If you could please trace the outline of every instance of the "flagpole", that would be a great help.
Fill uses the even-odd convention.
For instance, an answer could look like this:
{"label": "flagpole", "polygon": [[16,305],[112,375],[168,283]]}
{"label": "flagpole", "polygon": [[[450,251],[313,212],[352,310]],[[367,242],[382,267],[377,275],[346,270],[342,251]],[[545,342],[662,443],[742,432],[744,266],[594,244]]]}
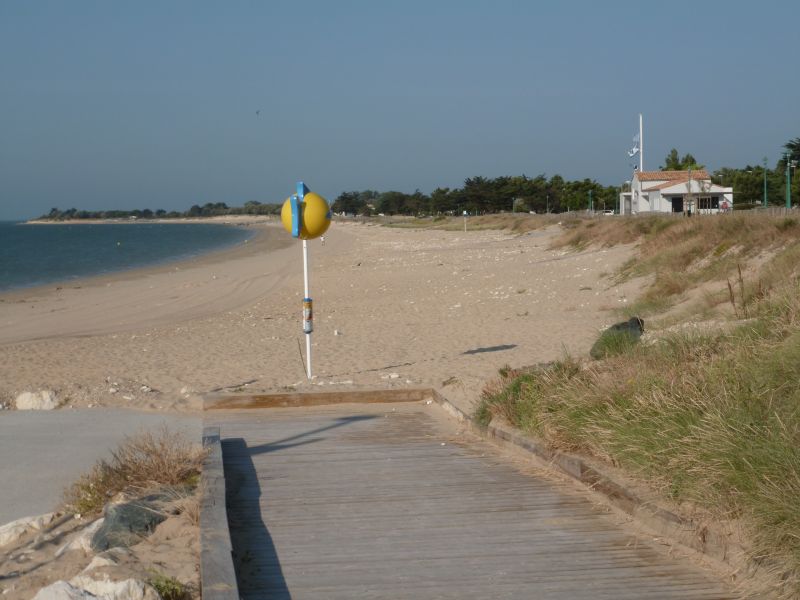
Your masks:
{"label": "flagpole", "polygon": [[[306,302],[310,303],[309,286],[308,250],[307,244],[307,240],[303,238],[302,242],[304,281],[304,306]],[[311,332],[310,327],[307,326],[307,317],[305,314],[305,307],[304,309],[304,330],[306,341],[306,357],[307,377],[310,381],[312,377],[311,338]]]}
{"label": "flagpole", "polygon": [[643,118],[641,112],[639,115],[639,153],[640,157],[639,172],[641,172],[644,170],[643,163]]}

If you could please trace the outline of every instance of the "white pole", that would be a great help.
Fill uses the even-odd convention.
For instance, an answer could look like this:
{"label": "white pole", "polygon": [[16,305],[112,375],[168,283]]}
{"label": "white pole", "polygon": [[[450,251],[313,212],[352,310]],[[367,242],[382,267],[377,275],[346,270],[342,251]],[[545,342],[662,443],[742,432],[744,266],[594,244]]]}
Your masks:
{"label": "white pole", "polygon": [[639,118],[639,144],[640,152],[639,150],[640,160],[639,170],[641,173],[644,169],[643,164],[643,120],[641,112]]}
{"label": "white pole", "polygon": [[[310,298],[309,291],[309,286],[308,251],[307,240],[303,239],[303,258],[304,280],[304,298]],[[307,376],[310,381],[312,377],[311,346],[311,333],[305,333],[306,341],[306,350]]]}

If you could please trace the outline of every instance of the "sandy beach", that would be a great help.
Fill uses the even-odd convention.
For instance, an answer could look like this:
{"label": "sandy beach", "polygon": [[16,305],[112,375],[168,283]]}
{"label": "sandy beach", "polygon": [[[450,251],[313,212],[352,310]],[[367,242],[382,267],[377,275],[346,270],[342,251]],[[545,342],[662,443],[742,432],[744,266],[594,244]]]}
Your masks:
{"label": "sandy beach", "polygon": [[477,399],[484,384],[504,365],[519,366],[552,360],[566,353],[585,356],[599,331],[619,317],[613,311],[637,295],[638,281],[615,287],[609,277],[633,252],[628,246],[577,252],[550,249],[551,240],[561,232],[558,226],[519,235],[496,231],[448,231],[401,229],[337,221],[322,241],[310,241],[311,294],[314,299],[313,381],[307,381],[300,349],[305,347],[300,320],[303,287],[301,245],[274,223],[258,223],[259,236],[237,248],[187,262],[0,296],[0,400],[9,406],[20,392],[53,389],[64,404],[81,407],[108,406],[166,410],[199,409],[203,394],[215,391],[325,390],[352,387],[432,386],[466,406]]}

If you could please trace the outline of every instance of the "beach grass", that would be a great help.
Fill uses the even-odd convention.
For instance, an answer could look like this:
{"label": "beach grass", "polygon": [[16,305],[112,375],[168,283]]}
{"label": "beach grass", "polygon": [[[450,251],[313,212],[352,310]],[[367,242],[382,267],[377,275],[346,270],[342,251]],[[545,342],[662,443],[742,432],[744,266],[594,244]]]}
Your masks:
{"label": "beach grass", "polygon": [[795,221],[778,218],[734,215],[717,218],[673,219],[662,226],[657,217],[627,220],[620,232],[580,222],[558,242],[564,246],[613,245],[640,228],[639,251],[617,276],[657,274],[639,307],[678,294],[710,278],[728,278],[729,290],[712,301],[730,303],[728,326],[709,330],[686,328],[654,334],[642,344],[613,344],[600,360],[588,362],[566,357],[544,368],[506,369],[485,387],[476,417],[484,423],[497,416],[546,442],[551,448],[587,455],[619,467],[640,478],[671,499],[702,507],[717,519],[736,522],[744,529],[751,558],[781,575],[784,596],[800,595],[800,509],[796,506],[800,491],[800,270],[800,231]]}
{"label": "beach grass", "polygon": [[789,217],[754,214],[731,214],[702,216],[687,218],[663,215],[607,219],[578,219],[562,224],[566,231],[552,244],[554,248],[568,247],[579,250],[592,246],[608,247],[628,243],[638,245],[630,260],[616,276],[618,282],[641,276],[653,276],[653,282],[636,302],[627,308],[629,314],[656,314],[667,309],[681,299],[685,293],[703,283],[713,281],[725,282],[730,278],[735,285],[741,278],[738,272],[751,261],[770,262],[770,267],[761,271],[756,280],[750,282],[742,297],[744,304],[800,272],[800,244],[800,220]]}
{"label": "beach grass", "polygon": [[64,492],[64,498],[67,509],[81,515],[98,513],[113,496],[122,492],[140,492],[161,486],[178,486],[187,485],[194,487],[198,483],[202,461],[205,453],[198,445],[190,442],[181,434],[163,427],[154,432],[143,432],[126,438],[111,454],[111,460],[99,460],[90,471],[82,476]]}
{"label": "beach grass", "polygon": [[153,572],[146,582],[157,591],[162,600],[189,600],[192,596],[187,586],[175,578],[163,574],[158,572]]}
{"label": "beach grass", "polygon": [[[539,229],[573,218],[565,214],[555,214],[541,215],[525,213],[503,213],[472,216],[467,217],[467,232],[472,231],[499,230],[520,234]],[[448,231],[464,231],[464,216],[446,216],[440,215],[427,217],[406,217],[384,218],[383,223],[386,227],[415,229],[432,229]]]}

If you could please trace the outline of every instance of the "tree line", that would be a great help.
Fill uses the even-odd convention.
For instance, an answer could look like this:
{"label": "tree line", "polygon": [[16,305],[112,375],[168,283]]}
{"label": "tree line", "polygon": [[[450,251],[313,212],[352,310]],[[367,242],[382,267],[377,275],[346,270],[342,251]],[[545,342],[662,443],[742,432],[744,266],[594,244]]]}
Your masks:
{"label": "tree line", "polygon": [[202,205],[194,205],[185,211],[167,211],[163,209],[154,210],[149,209],[87,211],[74,208],[63,210],[55,207],[38,219],[59,221],[80,219],[170,219],[204,217],[235,215],[279,215],[283,204],[261,203],[257,201],[249,201],[240,207],[229,207],[225,202],[209,203]]}
{"label": "tree line", "polygon": [[800,177],[797,177],[796,167],[800,162],[800,138],[794,138],[784,145],[785,153],[776,163],[774,167],[770,169],[765,160],[759,165],[747,165],[743,168],[730,168],[724,167],[712,173],[712,180],[716,183],[728,187],[732,187],[734,191],[734,206],[740,208],[748,208],[762,204],[764,195],[764,183],[766,179],[767,200],[770,205],[785,206],[787,169],[791,169],[791,189],[790,194],[793,206],[797,205],[800,200]]}
{"label": "tree line", "polygon": [[479,214],[505,212],[561,212],[593,209],[598,210],[613,210],[621,188],[612,186],[604,186],[592,180],[567,181],[557,174],[548,179],[544,174],[531,178],[524,175],[489,178],[479,176],[467,178],[461,188],[438,187],[429,195],[417,190],[411,194],[395,191],[380,192],[372,190],[342,192],[331,205],[334,212],[355,215],[424,215],[461,214],[464,210],[471,214]]}
{"label": "tree line", "polygon": [[[568,181],[557,175],[548,178],[542,174],[532,178],[524,175],[489,178],[481,176],[466,178],[461,188],[438,187],[429,195],[417,190],[413,193],[367,190],[342,192],[331,204],[335,213],[354,215],[439,215],[443,214],[515,212],[557,213],[592,209],[596,211],[616,209],[621,187],[604,186],[591,179]],[[770,205],[784,205],[786,189],[786,171],[800,163],[800,138],[794,138],[784,145],[785,153],[772,169],[764,164],[739,168],[722,167],[710,175],[716,184],[733,188],[735,208],[747,208],[760,205],[763,199],[765,174],[767,185],[767,195]],[[240,215],[279,215],[283,204],[249,201],[240,207],[230,207],[224,202],[197,204],[182,212],[150,209],[89,211],[72,208],[65,210],[55,208],[38,218],[47,220],[98,219],[161,219]],[[703,168],[690,153],[682,157],[674,147],[665,158],[662,170],[698,170]],[[793,206],[800,200],[800,179],[793,171],[791,193]]]}

